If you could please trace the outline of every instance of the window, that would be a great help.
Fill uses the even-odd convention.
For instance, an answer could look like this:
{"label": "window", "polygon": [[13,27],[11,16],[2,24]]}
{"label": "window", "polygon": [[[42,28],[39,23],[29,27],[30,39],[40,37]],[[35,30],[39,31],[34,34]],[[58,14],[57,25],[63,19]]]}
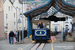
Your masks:
{"label": "window", "polygon": [[[4,4],[6,0],[3,0],[3,2]],[[0,0],[0,2],[1,2],[1,1]]]}
{"label": "window", "polygon": [[8,19],[8,14],[6,14],[6,19]]}
{"label": "window", "polygon": [[54,25],[54,31],[59,31],[59,25]]}
{"label": "window", "polygon": [[19,7],[19,13],[21,9]]}
{"label": "window", "polygon": [[[18,11],[20,14],[20,9],[21,10],[19,7]],[[19,18],[20,15],[17,17]]]}
{"label": "window", "polygon": [[10,5],[8,8],[9,12],[10,10]]}
{"label": "window", "polygon": [[14,22],[14,28],[16,28],[16,22]]}
{"label": "window", "polygon": [[8,27],[8,23],[6,23],[6,27]]}
{"label": "window", "polygon": [[14,18],[16,18],[15,13],[14,14]]}
{"label": "window", "polygon": [[13,7],[11,5],[11,11],[13,11]]}

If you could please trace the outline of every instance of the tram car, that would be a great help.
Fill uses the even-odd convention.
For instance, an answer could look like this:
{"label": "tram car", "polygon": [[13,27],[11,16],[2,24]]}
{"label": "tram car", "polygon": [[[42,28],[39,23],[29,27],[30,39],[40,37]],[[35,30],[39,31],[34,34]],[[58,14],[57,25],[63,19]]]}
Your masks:
{"label": "tram car", "polygon": [[[42,29],[39,28],[38,30],[37,28],[38,27],[34,26],[32,31],[32,40],[36,41],[39,40],[49,40],[50,38],[50,22],[47,20],[35,20],[31,22],[34,23],[36,25],[39,25],[37,24],[41,21],[43,23],[44,27],[44,29],[40,28]],[[48,27],[47,28],[47,26],[48,26]],[[35,27],[36,27],[36,28],[34,28]]]}
{"label": "tram car", "polygon": [[32,35],[32,40],[36,40],[34,41],[39,40],[49,40],[50,36],[50,30],[48,29],[34,29]]}

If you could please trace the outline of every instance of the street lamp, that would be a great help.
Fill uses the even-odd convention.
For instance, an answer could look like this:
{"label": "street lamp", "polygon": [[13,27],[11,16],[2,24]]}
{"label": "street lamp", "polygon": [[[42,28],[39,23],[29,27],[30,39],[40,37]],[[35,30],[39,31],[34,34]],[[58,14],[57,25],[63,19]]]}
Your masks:
{"label": "street lamp", "polygon": [[14,5],[15,0],[9,0],[13,6],[13,3]]}
{"label": "street lamp", "polygon": [[23,13],[24,9],[23,11],[23,4],[25,4],[25,0],[19,0],[19,3],[22,4],[22,40],[24,43],[24,24]]}

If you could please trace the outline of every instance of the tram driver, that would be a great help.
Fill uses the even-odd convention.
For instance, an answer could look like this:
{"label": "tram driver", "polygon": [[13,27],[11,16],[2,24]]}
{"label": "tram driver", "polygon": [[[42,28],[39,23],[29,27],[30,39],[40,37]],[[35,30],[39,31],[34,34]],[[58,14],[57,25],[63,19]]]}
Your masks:
{"label": "tram driver", "polygon": [[38,26],[40,29],[43,29],[44,27],[41,21]]}

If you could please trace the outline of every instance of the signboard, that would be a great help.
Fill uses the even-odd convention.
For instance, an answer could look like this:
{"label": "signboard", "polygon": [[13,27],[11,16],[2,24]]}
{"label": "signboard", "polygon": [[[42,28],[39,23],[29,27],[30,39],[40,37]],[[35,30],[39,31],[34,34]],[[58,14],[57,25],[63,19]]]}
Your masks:
{"label": "signboard", "polygon": [[20,23],[18,24],[22,23],[20,19],[18,19],[17,23]]}
{"label": "signboard", "polygon": [[54,36],[51,36],[51,41],[54,42],[56,40]]}
{"label": "signboard", "polygon": [[46,36],[47,32],[45,29],[35,29],[35,36]]}
{"label": "signboard", "polygon": [[3,27],[6,29],[8,29],[8,27]]}

